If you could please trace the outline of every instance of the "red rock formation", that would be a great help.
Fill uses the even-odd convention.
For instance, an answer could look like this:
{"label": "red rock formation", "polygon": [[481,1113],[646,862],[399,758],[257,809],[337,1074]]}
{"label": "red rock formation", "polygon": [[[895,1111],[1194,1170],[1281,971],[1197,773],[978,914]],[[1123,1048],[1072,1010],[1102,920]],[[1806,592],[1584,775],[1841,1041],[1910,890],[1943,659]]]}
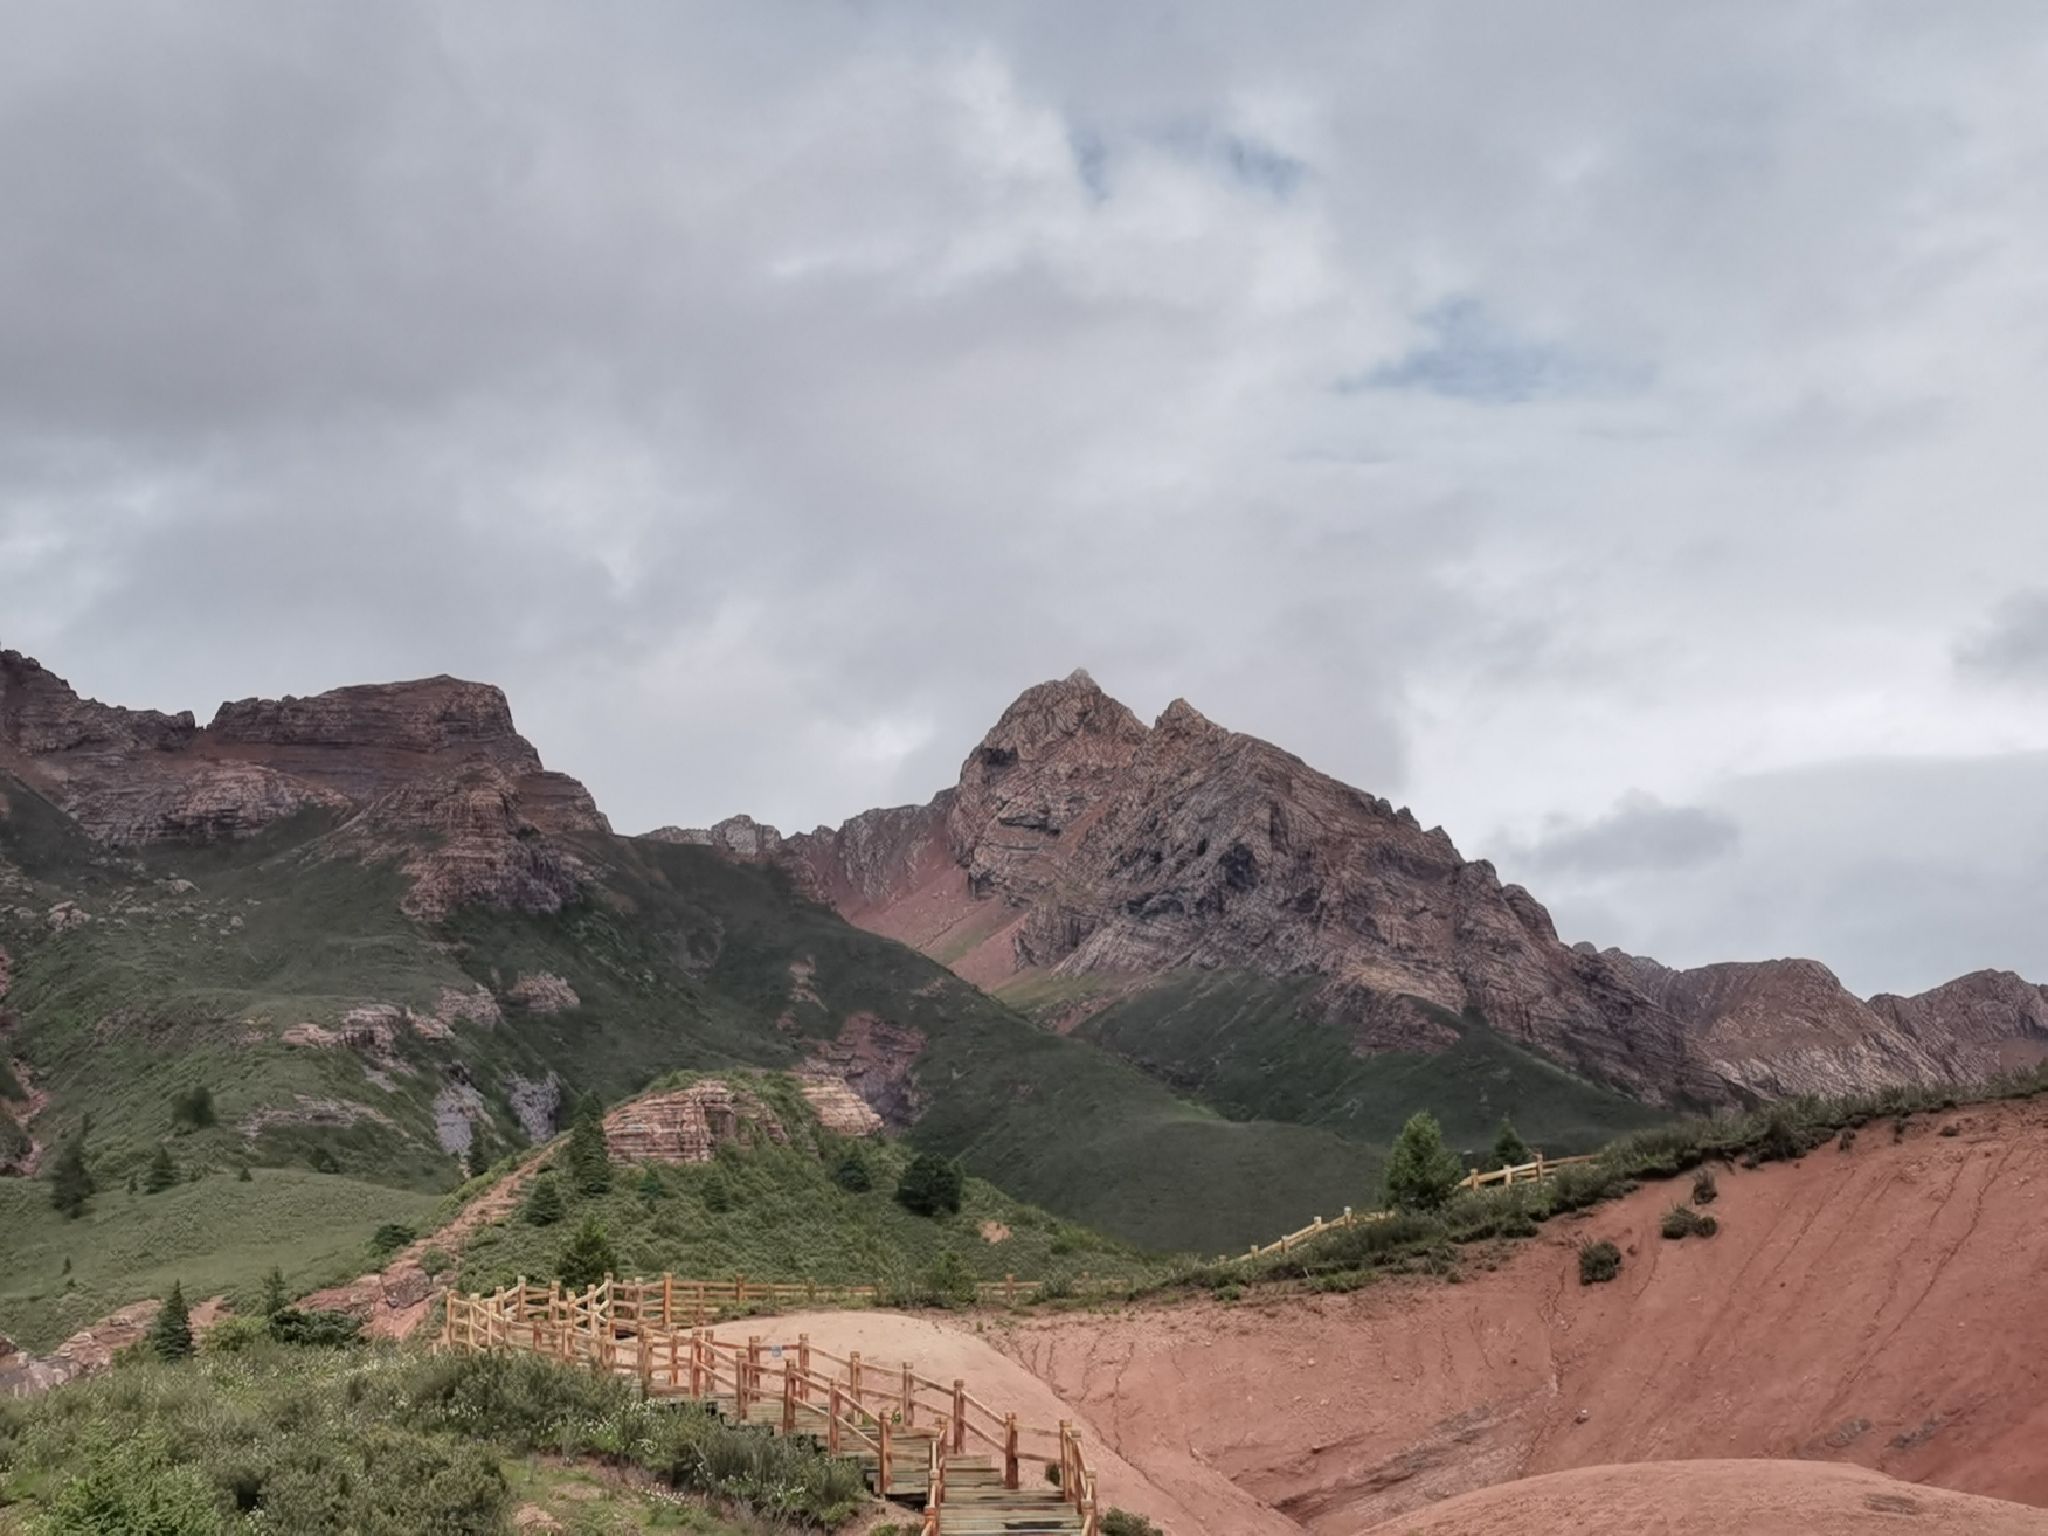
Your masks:
{"label": "red rock formation", "polygon": [[842,1084],[882,1122],[900,1129],[913,1123],[924,1108],[924,1097],[917,1087],[912,1071],[926,1044],[925,1036],[915,1028],[891,1023],[872,1014],[860,1013],[848,1017],[834,1041],[819,1043],[798,1071],[809,1081]]}
{"label": "red rock formation", "polygon": [[705,1078],[680,1089],[644,1095],[613,1108],[603,1119],[609,1153],[618,1162],[702,1163],[710,1160],[719,1144],[733,1140],[747,1145],[764,1141],[787,1145],[788,1133],[772,1110],[754,1094],[718,1078]]}
{"label": "red rock formation", "polygon": [[1266,742],[1221,728],[1178,700],[1149,729],[1081,673],[1025,691],[963,763],[958,784],[926,805],[867,812],[840,827],[787,837],[747,820],[689,836],[740,858],[775,861],[855,923],[918,947],[984,987],[1033,971],[1097,978],[1109,997],[1180,969],[1246,970],[1276,977],[1321,977],[1313,1003],[1362,1050],[1442,1048],[1454,1033],[1411,998],[1455,1014],[1476,1008],[1494,1028],[1585,1073],[1655,1102],[1859,1089],[1895,1081],[1976,1075],[2048,1053],[2048,1004],[2018,977],[1968,978],[1918,999],[1855,1000],[1821,966],[1798,961],[1677,972],[1615,952],[1562,945],[1542,904],[1406,811],[1334,780]]}
{"label": "red rock formation", "polygon": [[40,790],[98,840],[115,845],[214,840],[245,835],[311,808],[350,818],[333,845],[344,852],[404,858],[416,884],[409,907],[433,916],[465,901],[482,900],[533,911],[554,911],[578,892],[585,873],[574,856],[547,841],[554,834],[608,833],[609,826],[582,784],[545,769],[535,749],[517,732],[500,689],[448,678],[338,689],[315,697],[228,702],[203,731],[190,716],[127,711],[80,698],[62,679],[13,652],[0,653],[0,766]]}

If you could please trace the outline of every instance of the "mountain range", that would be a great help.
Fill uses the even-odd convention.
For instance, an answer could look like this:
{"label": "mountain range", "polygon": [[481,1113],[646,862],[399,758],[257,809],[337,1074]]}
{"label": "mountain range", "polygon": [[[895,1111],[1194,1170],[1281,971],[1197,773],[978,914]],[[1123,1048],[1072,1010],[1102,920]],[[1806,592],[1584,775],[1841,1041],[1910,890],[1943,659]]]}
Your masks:
{"label": "mountain range", "polygon": [[57,1140],[87,1127],[102,1178],[131,1172],[173,1131],[172,1095],[208,1086],[216,1123],[182,1129],[187,1157],[212,1163],[305,1161],[416,1188],[446,1187],[458,1169],[551,1133],[573,1095],[623,1096],[670,1069],[751,1065],[797,1071],[822,1096],[856,1093],[893,1127],[1023,1198],[1151,1246],[1224,1248],[1373,1195],[1382,1146],[1410,1110],[1435,1109],[1455,1144],[1477,1150],[1504,1114],[1545,1150],[1568,1151],[1683,1109],[1984,1074],[2048,1057],[2048,995],[2011,974],[1982,972],[1913,998],[1855,999],[1818,963],[1790,959],[1673,971],[1641,958],[1562,943],[1537,899],[1402,810],[1175,702],[1149,727],[1081,673],[1025,691],[933,799],[789,837],[741,816],[707,830],[618,836],[583,785],[545,767],[496,687],[444,678],[223,704],[212,720],[96,704],[32,659],[0,652],[0,1170],[33,1171]]}

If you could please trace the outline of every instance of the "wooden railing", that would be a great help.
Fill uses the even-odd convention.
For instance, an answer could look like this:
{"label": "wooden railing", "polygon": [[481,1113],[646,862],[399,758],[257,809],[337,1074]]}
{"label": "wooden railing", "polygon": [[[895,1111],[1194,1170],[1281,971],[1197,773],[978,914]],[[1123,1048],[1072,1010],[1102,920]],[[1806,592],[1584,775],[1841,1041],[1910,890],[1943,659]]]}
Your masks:
{"label": "wooden railing", "polygon": [[[1347,1229],[1388,1219],[1394,1213],[1385,1209],[1359,1213],[1347,1206],[1338,1218],[1327,1220],[1318,1215],[1306,1226],[1265,1245],[1253,1245],[1236,1259],[1247,1260],[1289,1251],[1328,1232]],[[1598,1160],[1597,1153],[1547,1159],[1539,1153],[1532,1162],[1482,1172],[1475,1169],[1459,1182],[1457,1188],[1468,1190],[1530,1182],[1550,1177],[1562,1167],[1592,1163]]]}
{"label": "wooden railing", "polygon": [[[659,1281],[617,1281],[612,1303],[622,1321],[657,1320],[663,1327],[706,1326],[731,1313],[796,1310],[823,1307],[872,1307],[889,1304],[893,1292],[877,1285],[845,1285],[820,1282],[767,1282],[736,1275],[728,1280],[682,1278],[665,1274]],[[997,1280],[977,1282],[976,1301],[990,1305],[1016,1305],[1036,1299],[1052,1282],[1009,1275]],[[1114,1275],[1098,1276],[1085,1272],[1063,1283],[1077,1296],[1127,1290],[1129,1279]]]}
{"label": "wooden railing", "polygon": [[743,1342],[720,1338],[701,1323],[685,1321],[706,1305],[697,1283],[664,1276],[660,1281],[604,1281],[580,1293],[519,1282],[492,1294],[449,1294],[439,1348],[475,1352],[516,1350],[637,1380],[645,1398],[714,1401],[741,1422],[766,1423],[781,1434],[812,1434],[828,1452],[873,1458],[878,1492],[887,1495],[905,1475],[903,1438],[929,1439],[924,1534],[938,1536],[946,1489],[946,1459],[979,1448],[1000,1466],[1005,1489],[1020,1489],[1026,1461],[1057,1469],[1062,1497],[1076,1508],[1085,1536],[1099,1536],[1095,1478],[1079,1435],[1066,1420],[1053,1431],[1021,1425],[1015,1414],[999,1413],[967,1392],[964,1381],[941,1382],[920,1375],[909,1362],[888,1365],[815,1347],[806,1333],[779,1344],[753,1334]]}

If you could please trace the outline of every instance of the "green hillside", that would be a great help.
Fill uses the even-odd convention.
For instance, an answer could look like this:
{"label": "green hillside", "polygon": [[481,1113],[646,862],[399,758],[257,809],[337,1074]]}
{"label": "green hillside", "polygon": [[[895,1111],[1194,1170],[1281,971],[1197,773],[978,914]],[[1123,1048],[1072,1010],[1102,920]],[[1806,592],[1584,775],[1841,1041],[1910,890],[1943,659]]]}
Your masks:
{"label": "green hillside", "polygon": [[1316,978],[1277,981],[1244,973],[1182,973],[1094,1015],[1077,1031],[1183,1094],[1235,1118],[1296,1121],[1379,1147],[1389,1143],[1409,1114],[1427,1108],[1441,1121],[1448,1142],[1474,1160],[1490,1147],[1503,1116],[1510,1117],[1528,1145],[1556,1154],[1586,1151],[1623,1132],[1659,1122],[1660,1113],[1584,1080],[1489,1029],[1482,1018],[1430,1011],[1459,1034],[1458,1044],[1439,1054],[1407,1052],[1355,1053],[1340,1031],[1302,1006]]}
{"label": "green hillside", "polygon": [[[592,897],[550,918],[472,908],[435,927],[405,917],[397,867],[323,856],[323,820],[305,816],[250,843],[112,857],[90,846],[32,792],[8,782],[0,848],[12,894],[0,914],[0,940],[14,956],[9,1046],[54,1098],[34,1132],[52,1145],[91,1121],[88,1155],[103,1188],[121,1183],[168,1143],[183,1170],[307,1166],[428,1193],[453,1189],[461,1167],[435,1138],[435,1096],[473,1090],[481,1107],[480,1159],[527,1145],[513,1096],[552,1077],[566,1093],[621,1098],[674,1069],[789,1068],[863,1011],[918,1031],[926,1041],[913,1073],[923,1108],[910,1140],[950,1155],[1015,1197],[1149,1248],[1223,1251],[1307,1216],[1371,1197],[1377,1154],[1320,1128],[1225,1117],[1088,1043],[1051,1034],[907,948],[856,930],[765,871],[735,866],[702,848],[597,837],[575,846],[600,879]],[[508,993],[520,978],[545,972],[573,986],[580,1006],[543,1014],[506,1002],[500,1019],[449,1018],[444,1032],[401,1027],[377,1050],[286,1043],[295,1026],[336,1029],[349,1011],[377,1003],[432,1017],[451,993]],[[174,1121],[173,1098],[202,1085],[212,1092],[216,1124],[191,1130]],[[91,920],[56,932],[42,915],[59,901],[77,901]]]}

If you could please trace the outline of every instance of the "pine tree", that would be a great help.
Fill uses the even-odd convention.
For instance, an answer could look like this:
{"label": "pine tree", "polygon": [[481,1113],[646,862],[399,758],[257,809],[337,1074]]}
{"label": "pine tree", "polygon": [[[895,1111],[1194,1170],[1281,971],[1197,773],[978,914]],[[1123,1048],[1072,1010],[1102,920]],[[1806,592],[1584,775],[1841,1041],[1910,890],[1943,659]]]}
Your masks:
{"label": "pine tree", "polygon": [[84,1135],[82,1131],[67,1142],[52,1171],[51,1201],[54,1208],[72,1220],[82,1216],[96,1187],[85,1161],[84,1150]]}
{"label": "pine tree", "polygon": [[1440,1208],[1455,1190],[1462,1176],[1462,1165],[1457,1154],[1445,1146],[1438,1121],[1425,1110],[1410,1117],[1391,1150],[1385,1173],[1387,1199],[1394,1208],[1409,1211],[1426,1211]]}
{"label": "pine tree", "polygon": [[174,1282],[170,1294],[161,1306],[150,1335],[151,1348],[159,1358],[169,1361],[183,1359],[192,1355],[194,1346],[189,1310],[183,1297],[181,1285]]}
{"label": "pine tree", "polygon": [[557,1264],[558,1276],[564,1286],[573,1289],[583,1289],[598,1283],[616,1269],[616,1260],[604,1229],[595,1217],[588,1217],[575,1235],[561,1252]]}
{"label": "pine tree", "polygon": [[1535,1155],[1518,1134],[1509,1118],[1504,1115],[1493,1148],[1493,1166],[1497,1168],[1508,1168],[1517,1167],[1533,1161]]}
{"label": "pine tree", "polygon": [[528,1225],[545,1226],[560,1222],[565,1212],[564,1203],[559,1186],[552,1175],[544,1173],[535,1178],[523,1206],[522,1215]]}
{"label": "pine tree", "polygon": [[173,1187],[178,1181],[178,1171],[167,1146],[160,1143],[144,1175],[143,1188],[145,1193],[158,1193]]}
{"label": "pine tree", "polygon": [[264,1316],[273,1317],[290,1306],[290,1297],[280,1268],[274,1266],[264,1277],[261,1309]]}
{"label": "pine tree", "polygon": [[593,1095],[587,1095],[582,1102],[571,1135],[567,1157],[574,1184],[579,1192],[586,1195],[601,1195],[611,1187],[612,1170],[602,1122],[603,1114],[601,1102]]}

